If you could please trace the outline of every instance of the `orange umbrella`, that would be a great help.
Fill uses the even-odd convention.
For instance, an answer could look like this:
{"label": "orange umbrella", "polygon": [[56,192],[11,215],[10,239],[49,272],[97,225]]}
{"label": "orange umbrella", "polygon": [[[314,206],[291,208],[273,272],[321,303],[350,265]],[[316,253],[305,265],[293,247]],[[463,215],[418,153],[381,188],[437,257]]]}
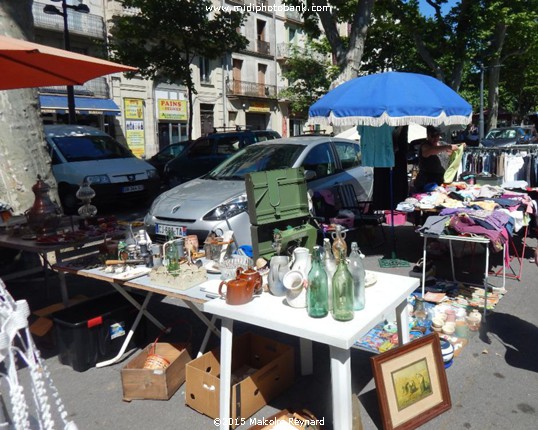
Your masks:
{"label": "orange umbrella", "polygon": [[63,85],[80,85],[91,79],[112,73],[136,71],[135,67],[127,66],[88,56],[31,42],[0,36],[0,90]]}

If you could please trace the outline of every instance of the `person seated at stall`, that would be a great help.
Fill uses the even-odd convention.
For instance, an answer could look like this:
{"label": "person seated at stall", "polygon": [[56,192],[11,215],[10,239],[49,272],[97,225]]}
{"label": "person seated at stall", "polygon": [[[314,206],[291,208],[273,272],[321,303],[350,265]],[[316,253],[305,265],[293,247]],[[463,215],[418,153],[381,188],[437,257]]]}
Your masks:
{"label": "person seated at stall", "polygon": [[420,145],[418,153],[419,163],[419,170],[414,184],[416,192],[421,192],[431,190],[432,186],[441,185],[444,181],[445,172],[449,164],[451,154],[458,149],[459,145],[453,144],[447,144],[441,141],[441,130],[437,127],[427,126],[427,136]]}

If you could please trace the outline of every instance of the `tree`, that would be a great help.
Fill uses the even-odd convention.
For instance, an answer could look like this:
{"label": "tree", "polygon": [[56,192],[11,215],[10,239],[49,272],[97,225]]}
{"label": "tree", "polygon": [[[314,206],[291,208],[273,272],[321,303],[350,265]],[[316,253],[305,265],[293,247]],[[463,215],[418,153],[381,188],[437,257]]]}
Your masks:
{"label": "tree", "polygon": [[[488,127],[495,127],[498,110],[501,101],[506,107],[522,105],[517,100],[524,95],[529,99],[532,92],[530,77],[536,74],[529,52],[536,52],[538,23],[536,12],[538,5],[536,0],[461,0],[445,14],[442,8],[447,0],[425,0],[433,12],[427,16],[420,14],[418,0],[378,0],[373,14],[375,18],[370,27],[369,33],[375,37],[367,40],[367,53],[374,49],[380,59],[396,59],[387,61],[400,66],[400,70],[415,71],[433,75],[460,93],[477,108],[481,67],[484,67],[487,84]],[[387,41],[387,34],[378,27],[385,22],[379,17],[392,17],[400,36],[392,39],[392,44]],[[529,62],[523,67],[507,67],[521,62],[524,58]],[[521,79],[514,79],[514,72],[518,74]],[[409,41],[413,42],[414,48],[410,49]],[[509,71],[504,76],[502,71]]]}
{"label": "tree", "polygon": [[283,76],[288,80],[289,84],[285,89],[280,92],[280,97],[289,99],[290,112],[293,114],[305,114],[310,106],[320,97],[328,91],[332,80],[338,73],[338,70],[325,58],[328,51],[328,46],[325,39],[322,41],[311,41],[307,42],[304,48],[297,47],[293,47],[290,57],[287,61],[283,70]]}
{"label": "tree", "polygon": [[[303,16],[305,23],[305,31],[313,38],[318,38],[321,33],[319,27],[320,23],[330,46],[334,61],[340,72],[333,82],[331,86],[335,86],[339,83],[344,82],[357,77],[360,69],[369,24],[375,0],[335,0],[331,1],[323,0],[284,0],[285,3],[301,7],[306,3],[306,7]],[[337,24],[350,23],[349,37],[340,35]]]}
{"label": "tree", "polygon": [[[57,188],[56,182],[51,172],[50,156],[47,152],[43,134],[43,128],[39,113],[37,101],[37,91],[33,89],[19,89],[13,90],[0,91],[0,158],[0,200],[10,205],[15,215],[21,215],[33,205],[34,195],[31,189],[39,175],[51,185],[51,196],[58,201],[56,192]],[[33,29],[32,0],[8,0],[0,2],[0,33],[18,39],[33,40]]]}
{"label": "tree", "polygon": [[215,11],[210,13],[212,2],[208,0],[119,0],[126,10],[125,14],[112,16],[112,23],[110,45],[114,60],[138,67],[140,75],[158,82],[181,84],[187,86],[189,110],[188,137],[192,139],[192,118],[193,96],[196,92],[191,71],[191,65],[196,57],[204,57],[210,59],[216,59],[227,53],[242,51],[248,44],[248,40],[237,31],[243,23],[245,16],[238,12]]}

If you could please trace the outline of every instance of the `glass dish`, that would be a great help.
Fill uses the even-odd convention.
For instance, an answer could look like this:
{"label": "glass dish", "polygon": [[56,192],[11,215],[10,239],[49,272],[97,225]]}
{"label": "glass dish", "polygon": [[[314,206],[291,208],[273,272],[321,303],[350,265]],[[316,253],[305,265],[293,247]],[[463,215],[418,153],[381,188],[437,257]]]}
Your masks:
{"label": "glass dish", "polygon": [[246,256],[238,255],[234,255],[230,257],[225,259],[220,265],[221,275],[221,279],[224,280],[232,279],[236,277],[236,272],[239,267],[241,267],[245,270],[253,266],[253,261],[250,257]]}

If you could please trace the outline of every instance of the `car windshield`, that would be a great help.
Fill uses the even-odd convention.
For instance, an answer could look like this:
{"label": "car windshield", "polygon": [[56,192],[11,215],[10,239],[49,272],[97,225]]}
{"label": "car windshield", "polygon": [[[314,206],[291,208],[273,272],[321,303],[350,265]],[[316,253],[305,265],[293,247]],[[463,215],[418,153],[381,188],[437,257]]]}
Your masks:
{"label": "car windshield", "polygon": [[90,160],[123,158],[134,157],[131,151],[110,137],[102,135],[85,135],[83,136],[70,136],[54,137],[53,140],[60,151],[68,162],[85,161]]}
{"label": "car windshield", "polygon": [[493,129],[487,134],[486,139],[502,139],[515,138],[517,135],[517,130],[515,129]]}
{"label": "car windshield", "polygon": [[291,168],[306,146],[293,144],[264,144],[247,146],[236,154],[226,160],[211,171],[204,177],[207,179],[234,179],[243,180],[246,174],[254,172],[287,168]]}

